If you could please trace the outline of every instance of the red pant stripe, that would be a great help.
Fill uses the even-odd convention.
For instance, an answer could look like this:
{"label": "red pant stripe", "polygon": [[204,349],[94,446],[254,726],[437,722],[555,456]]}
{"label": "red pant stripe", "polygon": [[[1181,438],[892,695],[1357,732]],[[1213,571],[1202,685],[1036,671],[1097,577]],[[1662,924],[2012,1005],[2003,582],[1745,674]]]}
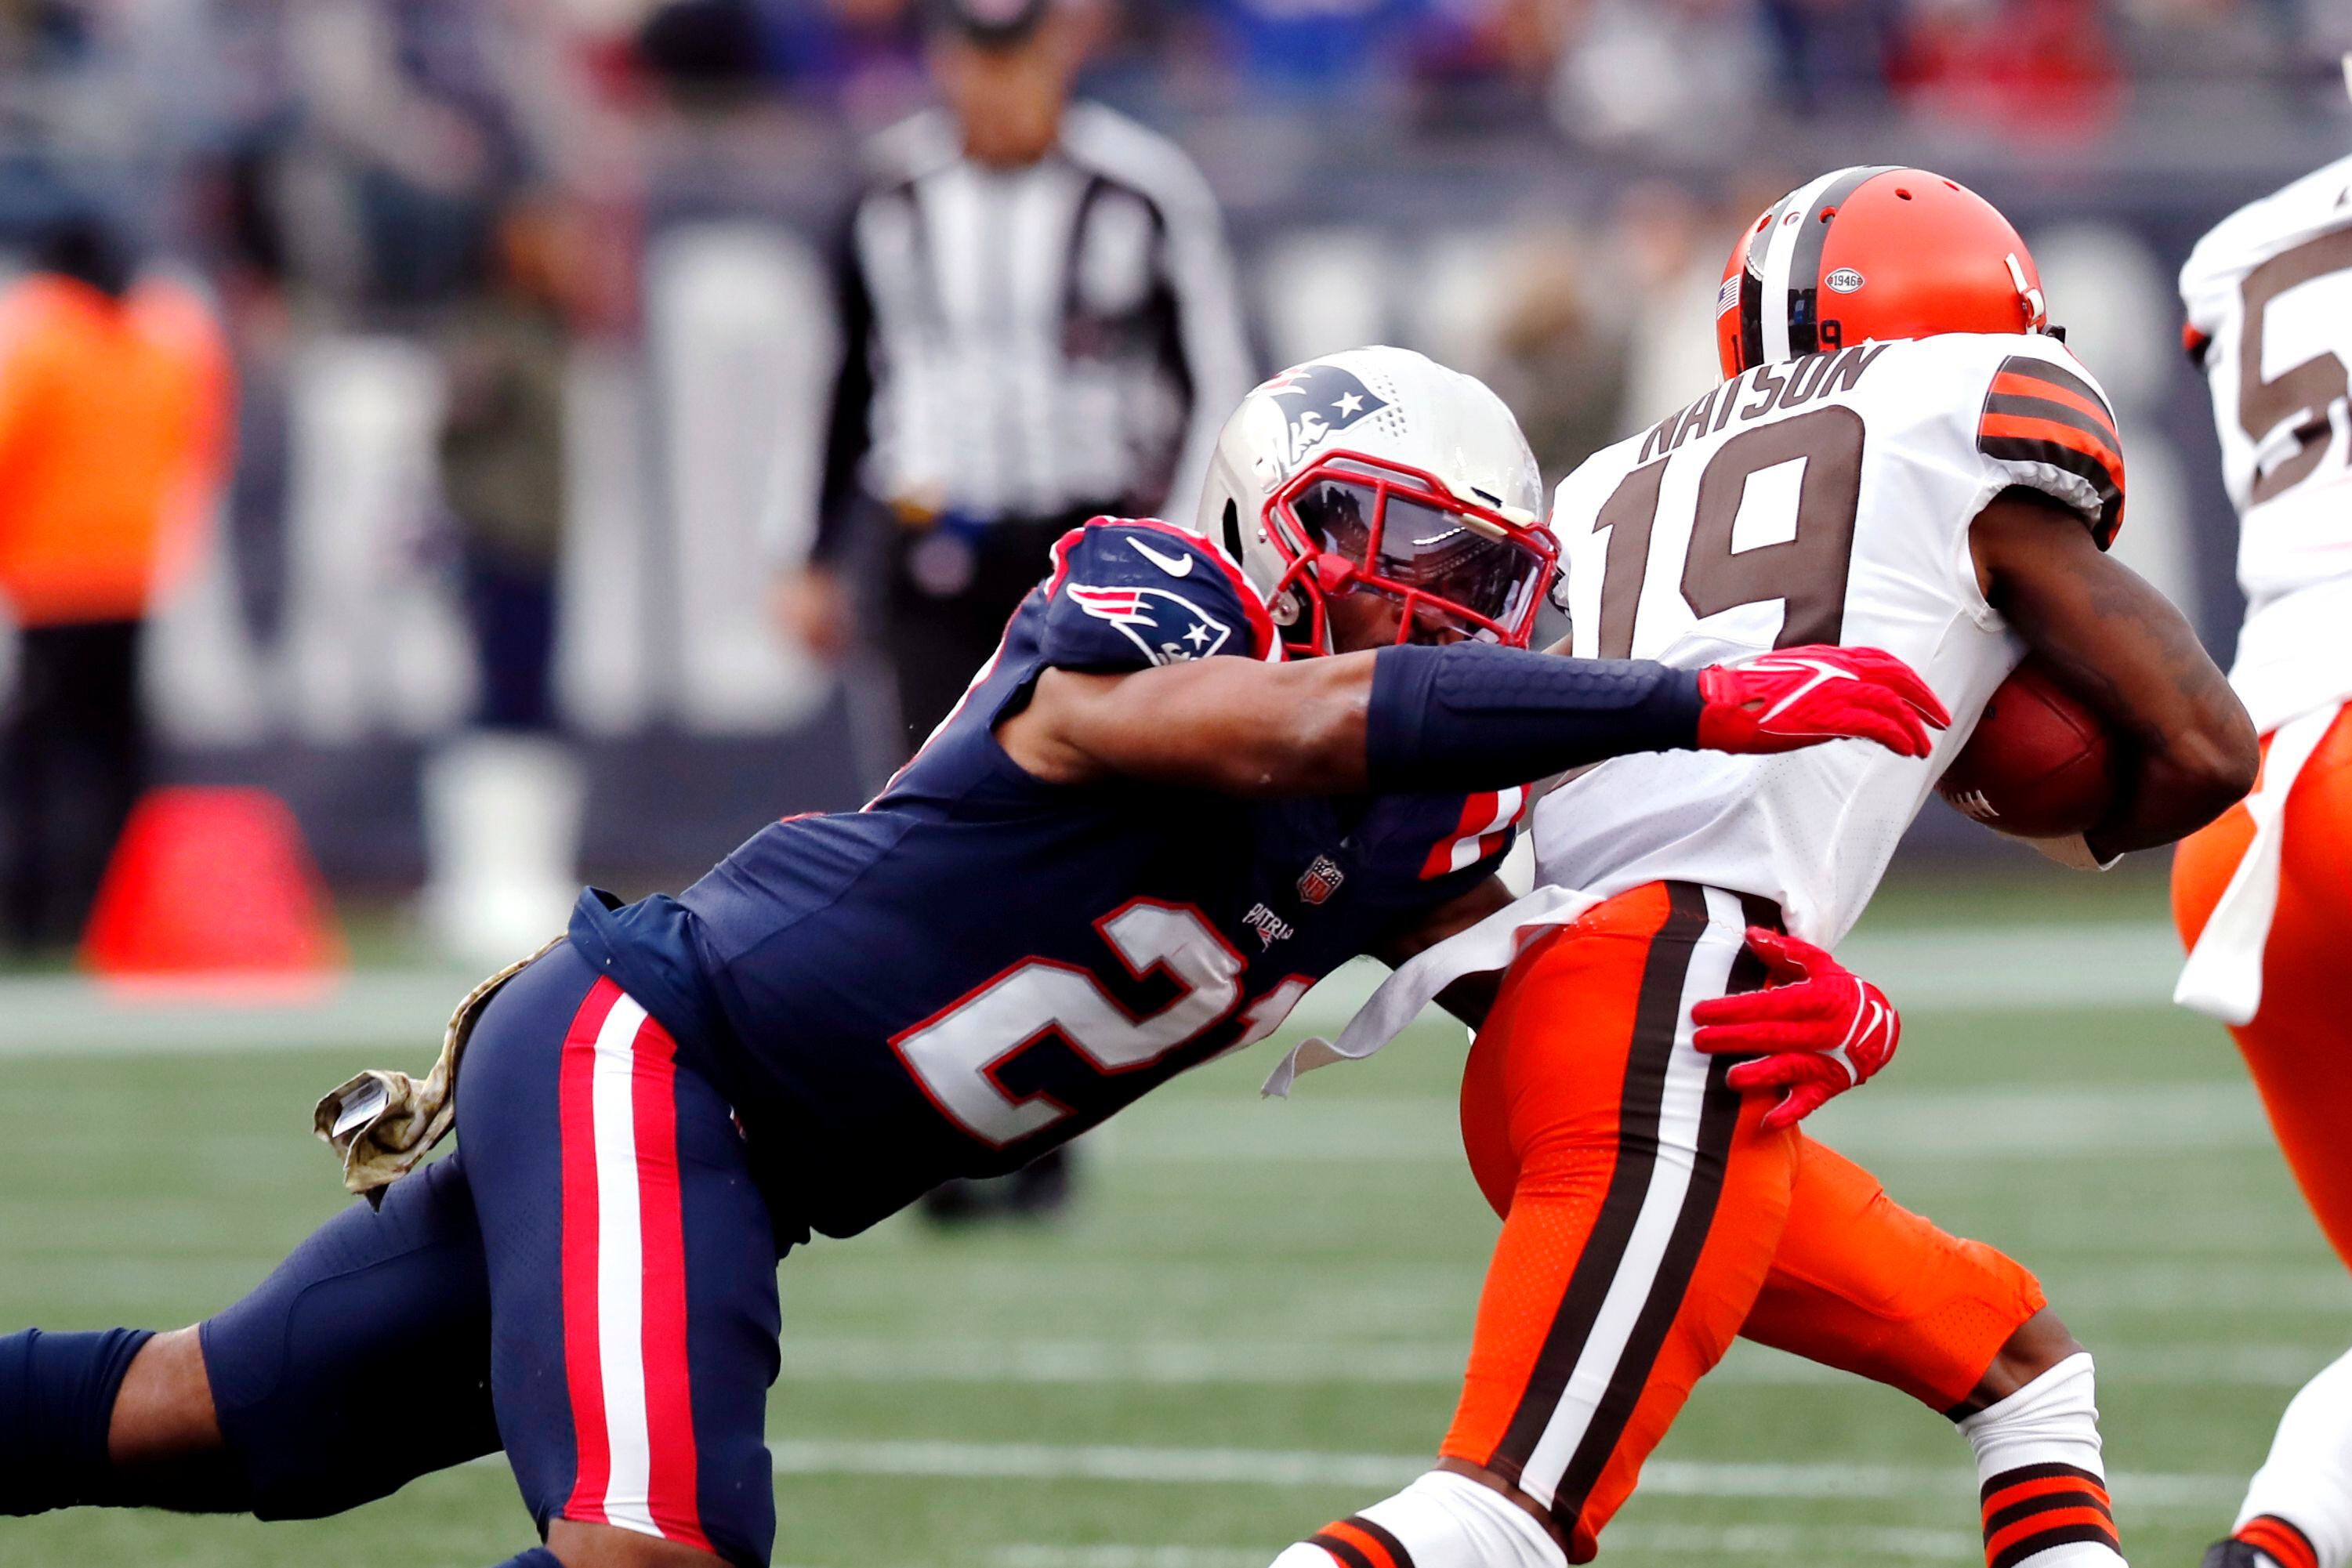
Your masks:
{"label": "red pant stripe", "polygon": [[677,1142],[675,1048],[669,1036],[611,980],[594,986],[566,1035],[559,1083],[563,1174],[562,1260],[566,1380],[575,1434],[577,1469],[563,1518],[610,1525],[709,1551],[697,1503],[698,1468],[688,1352],[686,1262]]}
{"label": "red pant stripe", "polygon": [[563,1324],[566,1377],[572,1409],[576,1455],[574,1488],[564,1515],[590,1522],[604,1522],[603,1500],[611,1467],[600,1370],[597,1272],[599,1216],[592,1094],[596,1040],[622,989],[609,979],[600,979],[588,993],[567,1031],[561,1061],[559,1093],[562,1179],[562,1249]]}
{"label": "red pant stripe", "polygon": [[643,1252],[643,1316],[648,1513],[663,1536],[709,1552],[697,1502],[697,1462],[687,1330],[687,1280],[681,1191],[677,1145],[675,1043],[659,1023],[647,1017],[637,1031],[632,1080]]}

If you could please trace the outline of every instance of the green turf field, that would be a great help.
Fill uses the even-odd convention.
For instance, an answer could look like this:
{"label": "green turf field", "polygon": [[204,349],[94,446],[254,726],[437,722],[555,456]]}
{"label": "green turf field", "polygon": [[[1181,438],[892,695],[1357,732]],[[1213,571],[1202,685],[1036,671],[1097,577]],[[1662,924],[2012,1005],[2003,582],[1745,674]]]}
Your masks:
{"label": "green turf field", "polygon": [[[845,1568],[1261,1568],[1281,1544],[1416,1474],[1445,1423],[1493,1224],[1458,1156],[1452,1096],[1461,1031],[1431,1027],[1373,1062],[1310,1076],[1289,1105],[1254,1097],[1271,1047],[1181,1081],[1088,1143],[1084,1205],[1060,1228],[940,1238],[908,1222],[796,1253],[782,1271],[786,1371],[772,1405],[782,1563]],[[2158,1006],[1995,1011],[2011,988],[2071,972],[2056,937],[1981,980],[1981,998],[1911,1012],[1904,1055],[1887,1079],[1819,1119],[1819,1131],[1878,1170],[1898,1199],[2023,1257],[2100,1361],[2111,1473],[2134,1561],[2187,1565],[2221,1527],[2290,1391],[2352,1340],[2352,1290],[2297,1202],[2220,1030]],[[364,1059],[321,1040],[318,1051],[0,1060],[0,1328],[184,1322],[228,1301],[340,1201],[331,1158],[306,1135],[310,1100]],[[1897,1396],[1743,1346],[1700,1391],[1602,1549],[1611,1563],[1978,1561],[1968,1448],[1944,1422]],[[486,1568],[531,1539],[502,1468],[487,1464],[418,1482],[391,1502],[337,1521],[296,1526],[95,1512],[0,1522],[0,1564],[387,1563],[408,1568]],[[2161,889],[2143,878],[2088,900],[2049,873],[2021,894],[1905,892],[1876,922],[1916,940],[1935,920],[2156,919]]]}

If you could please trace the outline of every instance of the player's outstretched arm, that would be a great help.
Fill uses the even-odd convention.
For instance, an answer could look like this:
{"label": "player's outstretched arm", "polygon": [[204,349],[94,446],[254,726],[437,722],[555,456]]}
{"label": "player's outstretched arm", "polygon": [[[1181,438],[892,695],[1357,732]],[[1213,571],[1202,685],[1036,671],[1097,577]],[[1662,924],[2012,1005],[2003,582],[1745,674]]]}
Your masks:
{"label": "player's outstretched arm", "polygon": [[1684,672],[1645,661],[1581,661],[1478,643],[1444,647],[1405,646],[1277,664],[1219,657],[1114,675],[1051,669],[1041,674],[1028,706],[998,726],[999,740],[1018,765],[1048,783],[1078,784],[1124,778],[1258,798],[1367,792],[1444,792],[1507,789],[1625,753],[1694,747],[1748,753],[1780,752],[1838,738],[1865,738],[1908,757],[1927,754],[1930,729],[1948,722],[1939,704],[1906,664],[1874,649],[1790,648],[1744,664]]}
{"label": "player's outstretched arm", "polygon": [[2079,516],[2032,492],[2012,489],[1995,498],[1972,525],[1971,544],[1986,596],[2069,688],[2132,746],[2112,815],[2084,835],[2100,859],[2175,841],[2220,815],[2252,788],[2259,761],[2256,733],[2242,706],[2178,609],[2130,569],[2099,550]]}

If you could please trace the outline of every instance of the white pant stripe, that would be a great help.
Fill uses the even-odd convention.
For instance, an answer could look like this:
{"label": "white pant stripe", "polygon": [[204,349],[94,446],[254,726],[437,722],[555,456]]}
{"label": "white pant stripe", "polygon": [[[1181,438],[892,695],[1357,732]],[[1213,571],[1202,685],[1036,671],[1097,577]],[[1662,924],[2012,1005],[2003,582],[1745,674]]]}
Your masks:
{"label": "white pant stripe", "polygon": [[643,1311],[644,1269],[634,1100],[635,1042],[647,1016],[640,1005],[624,994],[614,1004],[597,1036],[591,1086],[597,1192],[597,1293],[598,1353],[610,1461],[604,1511],[610,1524],[659,1537],[648,1508],[650,1455],[644,1376]]}
{"label": "white pant stripe", "polygon": [[1655,1287],[1663,1259],[1689,1191],[1710,1062],[1692,1047],[1689,1010],[1699,999],[1723,994],[1744,939],[1745,917],[1738,897],[1719,889],[1706,888],[1709,927],[1699,936],[1685,977],[1675,1042],[1668,1063],[1660,1112],[1658,1153],[1633,1229],[1559,1404],[1523,1468],[1520,1489],[1549,1506],[1617,1370],[1634,1326]]}

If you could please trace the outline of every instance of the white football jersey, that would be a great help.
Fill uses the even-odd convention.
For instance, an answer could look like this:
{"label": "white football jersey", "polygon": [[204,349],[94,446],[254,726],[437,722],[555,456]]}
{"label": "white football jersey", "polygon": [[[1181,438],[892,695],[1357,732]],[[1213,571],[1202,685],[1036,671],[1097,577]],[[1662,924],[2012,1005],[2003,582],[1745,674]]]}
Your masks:
{"label": "white football jersey", "polygon": [[1928,759],[1905,759],[1869,743],[1844,740],[1772,758],[1681,752],[1628,756],[1597,766],[1551,791],[1537,806],[1532,831],[1539,881],[1604,895],[1666,877],[1774,899],[1798,936],[1833,945],[1859,916],[1904,831],[2024,646],[1980,593],[1969,542],[1972,520],[2006,486],[2032,486],[2081,513],[2104,546],[2121,519],[2125,476],[2112,411],[2097,383],[2057,340],[2041,336],[1946,335],[1913,341],[1870,343],[1748,371],[1647,432],[1596,454],[1558,486],[1551,523],[1560,541],[1575,655],[1655,659],[1685,669],[1811,642],[1883,647],[1916,668],[1954,716]]}
{"label": "white football jersey", "polygon": [[2231,680],[2260,729],[2267,732],[2297,715],[2352,694],[2352,418],[2347,418],[2347,367],[2352,367],[2352,157],[2337,162],[2239,210],[2200,240],[2179,276],[2192,351],[2200,351],[2212,397],[2227,489],[2242,518],[2238,576],[2250,605]]}

